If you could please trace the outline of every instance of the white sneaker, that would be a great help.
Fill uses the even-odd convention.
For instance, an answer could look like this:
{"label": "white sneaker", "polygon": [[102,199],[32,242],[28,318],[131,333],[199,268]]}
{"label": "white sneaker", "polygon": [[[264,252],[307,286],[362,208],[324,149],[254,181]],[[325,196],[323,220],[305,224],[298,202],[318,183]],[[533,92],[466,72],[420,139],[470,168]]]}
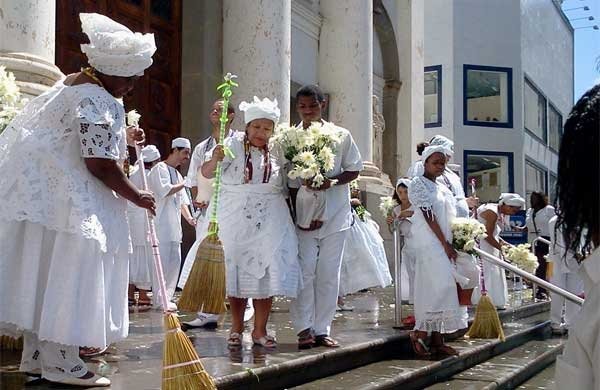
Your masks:
{"label": "white sneaker", "polygon": [[[168,304],[167,311],[172,312],[176,312],[178,309],[177,305],[173,302],[169,301]],[[159,310],[163,310],[163,308],[162,304],[155,304],[153,307],[154,309]]]}
{"label": "white sneaker", "polygon": [[337,310],[335,311],[353,311],[355,307],[344,304],[342,304],[337,306]]}
{"label": "white sneaker", "polygon": [[200,327],[209,328],[215,328],[218,326],[218,322],[219,316],[215,314],[202,313],[198,313],[197,318],[191,321],[187,322],[183,322],[183,324],[191,328],[202,328]]}
{"label": "white sneaker", "polygon": [[246,322],[250,320],[254,315],[254,309],[252,305],[252,299],[248,299],[246,308],[244,314],[244,322]]}

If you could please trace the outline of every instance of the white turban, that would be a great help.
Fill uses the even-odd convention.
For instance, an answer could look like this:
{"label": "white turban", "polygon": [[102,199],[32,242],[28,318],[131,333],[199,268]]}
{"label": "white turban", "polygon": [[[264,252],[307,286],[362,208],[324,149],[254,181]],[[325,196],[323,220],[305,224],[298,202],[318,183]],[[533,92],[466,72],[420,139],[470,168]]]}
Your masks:
{"label": "white turban", "polygon": [[272,101],[267,98],[261,100],[254,95],[253,102],[249,103],[244,101],[239,106],[240,111],[244,111],[245,125],[256,119],[267,119],[272,120],[276,125],[280,117],[280,108],[279,110],[277,99]]}
{"label": "white turban", "polygon": [[445,154],[449,155],[453,155],[454,153],[454,145],[453,141],[442,135],[436,135],[430,140],[432,141],[428,144],[431,146],[442,146],[446,147],[449,152]]}
{"label": "white turban", "polygon": [[401,184],[402,184],[408,188],[409,185],[411,181],[411,179],[407,178],[399,178],[396,183],[396,188]]}
{"label": "white turban", "polygon": [[186,138],[180,137],[172,140],[171,148],[186,148],[191,149],[191,142]]}
{"label": "white turban", "polygon": [[106,16],[95,13],[80,13],[80,17],[83,32],[87,35],[90,43],[81,45],[81,50],[87,57],[89,64],[101,73],[113,76],[130,77],[143,74],[144,70],[153,65],[152,56],[156,50],[154,35],[150,33],[142,34],[133,32],[125,26],[114,21]]}
{"label": "white turban", "polygon": [[142,158],[145,163],[149,163],[158,160],[161,156],[159,151],[155,145],[148,145],[143,148],[141,152]]}
{"label": "white turban", "polygon": [[445,156],[452,153],[451,152],[451,151],[444,146],[440,145],[432,145],[434,146],[429,146],[425,148],[423,152],[422,157],[423,165],[426,161],[432,154],[437,153],[441,153]]}
{"label": "white turban", "polygon": [[519,194],[513,193],[502,193],[500,196],[498,203],[499,205],[503,205],[504,204],[508,206],[513,206],[523,208],[525,207],[525,201]]}

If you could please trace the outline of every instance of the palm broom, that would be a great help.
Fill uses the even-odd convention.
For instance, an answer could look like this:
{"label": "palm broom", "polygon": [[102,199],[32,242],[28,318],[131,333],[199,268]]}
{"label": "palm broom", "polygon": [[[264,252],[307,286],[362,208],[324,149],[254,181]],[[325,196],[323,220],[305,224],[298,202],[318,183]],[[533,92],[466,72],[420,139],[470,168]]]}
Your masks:
{"label": "palm broom", "polygon": [[[216,390],[214,380],[205,370],[196,351],[191,342],[182,330],[176,314],[168,311],[168,303],[166,287],[154,221],[146,210],[146,222],[153,254],[155,271],[159,285],[160,295],[165,316],[164,321],[166,331],[163,354],[162,390]],[[148,190],[145,168],[141,154],[140,146],[136,144],[136,152],[142,177],[143,189]]]}
{"label": "palm broom", "polygon": [[[222,164],[218,161],[215,174],[214,189],[211,201],[212,207],[207,237],[201,243],[198,248],[194,262],[178,303],[178,307],[182,310],[195,312],[200,310],[205,313],[220,314],[227,310],[225,304],[226,288],[225,279],[226,275],[223,246],[218,236],[218,225],[217,216],[218,204],[221,186]],[[219,145],[222,145],[224,141],[226,125],[228,121],[228,106],[232,93],[232,88],[239,85],[232,80],[236,76],[229,73],[224,78],[225,82],[218,86],[216,90],[222,90],[222,98],[223,102],[220,123]],[[226,149],[225,153],[229,153]]]}

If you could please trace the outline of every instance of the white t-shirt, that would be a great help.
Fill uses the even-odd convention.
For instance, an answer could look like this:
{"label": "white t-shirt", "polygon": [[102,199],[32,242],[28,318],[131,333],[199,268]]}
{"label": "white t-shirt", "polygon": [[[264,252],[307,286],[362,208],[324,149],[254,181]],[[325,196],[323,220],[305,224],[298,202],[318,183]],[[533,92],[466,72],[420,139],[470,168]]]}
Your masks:
{"label": "white t-shirt", "polygon": [[551,218],[556,214],[553,206],[548,205],[541,209],[535,214],[535,225],[534,223],[533,208],[528,208],[526,215],[526,225],[528,229],[529,242],[539,236],[551,237],[549,223]]}

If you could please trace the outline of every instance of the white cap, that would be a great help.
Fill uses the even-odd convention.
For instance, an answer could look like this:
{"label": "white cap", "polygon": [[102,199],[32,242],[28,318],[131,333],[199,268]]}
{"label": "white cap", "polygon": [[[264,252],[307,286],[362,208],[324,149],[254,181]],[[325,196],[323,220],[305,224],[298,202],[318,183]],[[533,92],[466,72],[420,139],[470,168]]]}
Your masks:
{"label": "white cap", "polygon": [[148,145],[143,148],[141,152],[142,158],[145,163],[149,163],[158,160],[161,156],[159,151],[155,145]]}
{"label": "white cap", "polygon": [[171,148],[186,148],[191,149],[191,142],[186,138],[180,137],[172,140]]}
{"label": "white cap", "polygon": [[437,153],[441,153],[445,156],[451,154],[451,152],[446,146],[438,145],[432,145],[434,146],[429,146],[425,148],[423,152],[422,157],[423,165],[426,161],[432,154]]}
{"label": "white cap", "polygon": [[498,203],[499,205],[503,205],[504,204],[508,206],[513,206],[523,208],[525,207],[525,201],[519,194],[513,193],[502,193],[500,196]]}
{"label": "white cap", "polygon": [[411,179],[407,178],[399,178],[396,183],[396,187],[397,187],[401,184],[402,184],[408,188],[409,185],[411,181]]}
{"label": "white cap", "polygon": [[254,95],[253,102],[249,103],[244,101],[239,106],[240,111],[244,112],[245,125],[256,119],[268,119],[273,121],[275,125],[276,125],[280,117],[280,108],[279,110],[277,99],[272,101],[267,98],[261,100]]}
{"label": "white cap", "polygon": [[444,146],[450,152],[445,154],[449,155],[453,155],[454,153],[454,145],[453,141],[446,137],[442,135],[436,135],[430,140],[432,141],[428,144],[431,146]]}

